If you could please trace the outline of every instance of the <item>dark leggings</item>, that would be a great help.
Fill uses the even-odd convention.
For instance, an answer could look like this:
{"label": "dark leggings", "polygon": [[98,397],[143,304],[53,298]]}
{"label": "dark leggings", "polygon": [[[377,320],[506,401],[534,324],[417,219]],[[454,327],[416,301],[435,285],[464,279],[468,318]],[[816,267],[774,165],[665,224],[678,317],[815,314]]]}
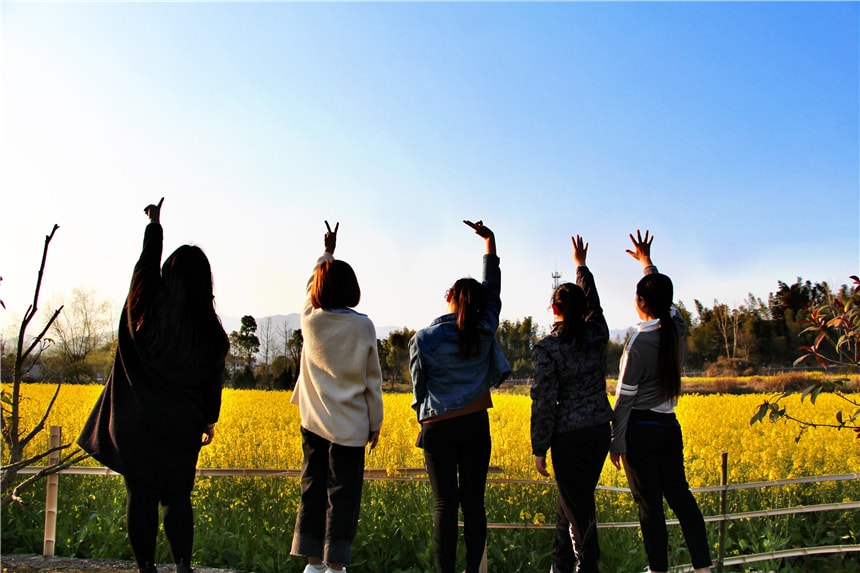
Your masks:
{"label": "dark leggings", "polygon": [[437,422],[424,424],[424,449],[425,461],[434,496],[434,540],[442,573],[453,573],[455,569],[458,532],[458,505],[463,509],[464,537],[466,549],[466,573],[476,573],[479,569],[486,543],[487,527],[484,497],[491,450],[488,412],[483,410],[478,412]]}
{"label": "dark leggings", "polygon": [[650,411],[632,410],[626,434],[627,448],[625,469],[634,498],[638,504],[642,535],[651,570],[668,571],[668,534],[663,504],[664,497],[679,520],[694,568],[704,568],[712,564],[704,519],[686,479],[683,455],[683,445],[681,428],[674,414],[663,414]]}
{"label": "dark leggings", "polygon": [[171,555],[175,564],[190,565],[191,561],[193,538],[193,513],[191,501],[191,492],[179,493],[153,487],[137,481],[126,478],[127,499],[126,512],[128,535],[136,563],[140,569],[155,565],[155,555],[159,521],[158,508],[161,504],[164,529]]}
{"label": "dark leggings", "polygon": [[608,422],[595,426],[577,429],[554,436],[551,443],[552,462],[558,488],[556,540],[554,544],[553,573],[598,573],[599,548],[595,501],[595,492],[610,445],[611,437],[611,428]]}

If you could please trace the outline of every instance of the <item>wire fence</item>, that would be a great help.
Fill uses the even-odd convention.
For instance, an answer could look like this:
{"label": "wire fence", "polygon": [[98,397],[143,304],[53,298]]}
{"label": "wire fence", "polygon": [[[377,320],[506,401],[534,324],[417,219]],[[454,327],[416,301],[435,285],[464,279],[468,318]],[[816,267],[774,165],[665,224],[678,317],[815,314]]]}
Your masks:
{"label": "wire fence", "polygon": [[[718,573],[728,566],[814,555],[860,552],[860,544],[816,546],[748,555],[725,557],[724,552],[726,526],[730,521],[834,511],[860,510],[860,501],[851,501],[766,509],[735,513],[726,512],[729,491],[817,483],[860,480],[860,473],[814,476],[781,480],[727,484],[728,452],[722,452],[721,485],[691,488],[692,493],[720,493],[720,514],[704,516],[707,523],[718,523],[720,528],[717,557],[715,567]],[[57,511],[59,496],[59,475],[118,476],[116,472],[102,466],[73,466],[47,476],[43,555],[54,556]],[[197,477],[301,477],[301,470],[278,468],[197,468]],[[391,473],[384,469],[365,469],[365,479],[371,481],[391,481],[414,482],[429,481],[425,468],[400,468]],[[491,477],[502,473],[502,468],[491,466],[487,483],[554,486],[553,480],[519,479]],[[488,529],[555,530],[555,524],[546,525],[521,523],[488,523]],[[598,523],[600,529],[639,528],[639,521]],[[59,426],[51,426],[51,446],[59,445],[61,430]],[[630,488],[598,486],[596,490],[630,494]],[[19,474],[33,474],[45,469],[45,466],[29,466],[20,470]],[[694,570],[690,564],[671,568],[672,573],[685,573]],[[486,549],[480,573],[487,573]],[[667,525],[679,525],[678,519],[667,520]]]}

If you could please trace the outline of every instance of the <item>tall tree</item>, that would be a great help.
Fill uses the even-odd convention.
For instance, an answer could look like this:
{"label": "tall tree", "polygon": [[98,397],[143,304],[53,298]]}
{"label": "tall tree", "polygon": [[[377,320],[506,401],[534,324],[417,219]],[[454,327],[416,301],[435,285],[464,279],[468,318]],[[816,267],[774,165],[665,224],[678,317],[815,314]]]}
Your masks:
{"label": "tall tree", "polygon": [[401,330],[390,331],[388,338],[388,350],[386,361],[391,380],[395,382],[410,380],[408,343],[415,334],[416,331],[404,326]]}
{"label": "tall tree", "polygon": [[109,301],[97,299],[96,292],[92,289],[75,288],[72,292],[70,301],[63,305],[64,310],[53,324],[52,329],[62,361],[62,378],[76,383],[92,381],[95,377],[95,369],[86,361],[93,351],[115,338],[113,315]]}
{"label": "tall tree", "polygon": [[524,379],[531,378],[534,372],[531,355],[531,350],[539,338],[536,325],[530,315],[514,322],[504,320],[500,322],[496,335],[497,340],[512,369],[511,379]]}
{"label": "tall tree", "polygon": [[275,348],[275,327],[272,321],[271,317],[266,317],[260,325],[259,330],[260,335],[259,338],[259,354],[262,359],[261,370],[261,384],[264,389],[272,390],[272,379],[270,369],[271,362],[274,356]]}
{"label": "tall tree", "polygon": [[237,355],[244,357],[245,361],[245,366],[250,370],[253,366],[253,357],[259,350],[260,346],[260,342],[256,334],[257,330],[257,323],[253,316],[247,315],[242,317],[240,331],[232,331],[229,336],[231,345],[231,351],[235,351]]}
{"label": "tall tree", "polygon": [[303,338],[302,331],[300,328],[291,331],[291,335],[286,343],[286,355],[292,365],[291,370],[293,374],[292,379],[293,384],[297,380],[299,372],[301,356],[303,345]]}

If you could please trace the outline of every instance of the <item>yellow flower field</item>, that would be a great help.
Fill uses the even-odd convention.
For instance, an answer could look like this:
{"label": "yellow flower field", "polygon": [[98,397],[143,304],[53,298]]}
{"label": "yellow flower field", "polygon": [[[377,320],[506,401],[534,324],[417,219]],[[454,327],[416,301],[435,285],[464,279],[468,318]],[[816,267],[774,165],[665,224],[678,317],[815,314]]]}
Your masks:
{"label": "yellow flower field", "polygon": [[[685,395],[676,409],[684,432],[688,477],[693,488],[720,484],[721,451],[729,452],[729,483],[771,481],[806,476],[855,473],[860,467],[860,445],[851,431],[822,428],[810,430],[797,442],[798,427],[789,423],[748,423],[767,395]],[[303,563],[288,554],[298,497],[298,479],[289,477],[218,477],[197,479],[195,487],[195,562],[263,573],[299,572]],[[302,456],[298,408],[289,403],[291,393],[226,389],[214,443],[201,450],[199,467],[300,469]],[[405,482],[368,480],[365,485],[355,560],[383,571],[422,573],[436,568],[430,539],[432,504],[429,483],[421,480]],[[491,416],[493,451],[491,463],[501,471],[491,474],[485,500],[490,523],[514,525],[552,525],[555,520],[555,485],[534,471],[529,439],[530,397],[496,391]],[[58,553],[129,558],[123,525],[124,487],[120,478],[98,476],[62,477]],[[728,556],[818,545],[856,543],[857,517],[853,511],[831,511],[822,513],[733,521],[724,546]],[[385,394],[385,420],[379,446],[367,456],[366,466],[396,476],[401,468],[422,468],[423,454],[414,444],[418,429],[409,394]],[[858,480],[733,491],[729,500],[728,513],[857,500]],[[552,530],[491,529],[488,540],[488,554],[492,569],[501,573],[548,569],[552,546]],[[34,489],[29,505],[6,507],[2,516],[3,545],[14,552],[38,552],[44,519],[39,510],[45,492]],[[64,442],[74,442],[102,387],[63,385],[47,424],[63,426]],[[638,528],[609,528],[601,534],[601,571],[640,571],[645,560]],[[605,525],[636,521],[636,509],[630,493],[603,489],[597,493],[598,520]],[[24,384],[21,414],[25,430],[32,427],[42,414],[56,386],[48,384]],[[805,419],[828,423],[845,404],[830,395],[821,395],[815,405],[792,398],[785,403],[791,412]],[[819,565],[806,561],[761,564],[764,570],[842,572],[857,569],[833,568],[831,560]],[[600,482],[601,486],[627,488],[626,477],[607,461]],[[719,494],[701,493],[696,495],[705,516],[719,513]],[[671,544],[674,563],[688,561],[682,540],[674,535]],[[708,525],[712,551],[716,551],[717,524]],[[44,431],[41,444],[31,444],[31,454],[44,448],[48,433]]]}
{"label": "yellow flower field", "polygon": [[[719,484],[721,451],[729,451],[729,483],[737,483],[856,472],[860,465],[860,446],[850,431],[821,428],[810,430],[797,442],[798,427],[789,423],[761,423],[750,426],[749,419],[765,395],[688,395],[681,398],[677,411],[684,433],[688,475],[692,488]],[[289,403],[291,393],[226,389],[223,395],[222,411],[214,443],[201,450],[199,467],[252,468],[300,468],[302,456],[298,407]],[[530,400],[527,396],[495,393],[491,418],[493,450],[492,464],[502,469],[501,478],[539,479],[533,468],[529,437]],[[367,468],[383,468],[392,476],[401,468],[423,467],[422,451],[413,446],[418,427],[408,394],[385,394],[385,420],[379,446],[367,457]],[[74,441],[101,390],[99,385],[62,385],[60,393],[47,424],[63,426],[64,441]],[[836,411],[845,405],[832,396],[822,395],[815,405],[795,397],[785,403],[792,412],[804,418],[824,422],[832,422]],[[24,384],[21,412],[25,427],[32,426],[41,414],[56,386],[50,384]],[[624,477],[607,463],[600,483],[607,486],[627,486]]]}

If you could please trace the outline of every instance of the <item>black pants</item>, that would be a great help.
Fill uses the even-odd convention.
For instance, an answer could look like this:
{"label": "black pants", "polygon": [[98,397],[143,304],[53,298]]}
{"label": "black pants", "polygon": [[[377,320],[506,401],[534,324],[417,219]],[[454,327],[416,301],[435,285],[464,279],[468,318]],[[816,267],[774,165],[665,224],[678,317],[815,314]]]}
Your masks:
{"label": "black pants", "polygon": [[484,500],[491,450],[491,443],[488,412],[483,410],[463,416],[424,424],[424,457],[434,497],[434,541],[442,573],[451,573],[455,572],[458,532],[458,509],[462,506],[466,554],[466,573],[476,573],[479,569],[486,543],[487,521]]}
{"label": "black pants", "polygon": [[661,414],[650,411],[632,410],[626,434],[627,448],[625,469],[634,498],[638,504],[640,524],[650,569],[657,571],[668,571],[668,534],[663,505],[664,497],[679,520],[694,568],[703,568],[712,565],[704,519],[686,480],[683,455],[683,443],[681,429],[674,414]]}
{"label": "black pants", "polygon": [[302,427],[303,458],[301,484],[301,498],[296,520],[291,550],[292,555],[318,558],[327,563],[346,564],[351,563],[351,550],[359,519],[365,459],[364,447],[351,447],[333,443]]}
{"label": "black pants", "polygon": [[608,423],[575,430],[554,436],[551,445],[551,456],[558,488],[556,536],[554,544],[553,573],[594,573],[598,572],[599,547],[594,492],[599,480],[609,448],[611,439],[611,429]]}
{"label": "black pants", "polygon": [[183,493],[178,493],[156,488],[132,479],[125,478],[127,493],[126,515],[128,535],[136,563],[139,568],[154,566],[159,520],[158,509],[161,504],[164,529],[171,555],[175,564],[191,565],[194,525],[190,491]]}

